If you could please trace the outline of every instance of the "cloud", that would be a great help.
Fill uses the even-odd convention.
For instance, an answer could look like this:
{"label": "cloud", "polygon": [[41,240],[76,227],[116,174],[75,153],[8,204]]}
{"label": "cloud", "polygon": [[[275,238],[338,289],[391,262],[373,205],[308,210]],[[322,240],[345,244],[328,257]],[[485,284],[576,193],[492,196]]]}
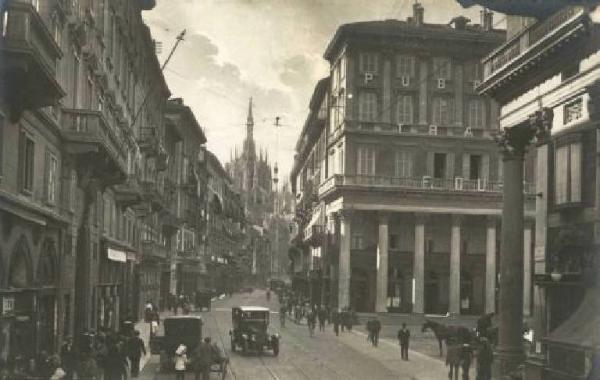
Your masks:
{"label": "cloud", "polygon": [[305,86],[310,83],[310,79],[312,79],[313,65],[305,55],[296,55],[284,61],[283,66],[283,70],[280,74],[281,81],[286,85],[293,88],[297,86]]}

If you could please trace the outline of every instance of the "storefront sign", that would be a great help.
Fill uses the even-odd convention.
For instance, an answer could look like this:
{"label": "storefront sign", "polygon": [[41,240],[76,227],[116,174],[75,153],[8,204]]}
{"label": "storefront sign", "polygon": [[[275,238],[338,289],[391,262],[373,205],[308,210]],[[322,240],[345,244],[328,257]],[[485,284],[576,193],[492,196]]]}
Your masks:
{"label": "storefront sign", "polygon": [[14,296],[10,295],[7,295],[2,297],[2,315],[5,315],[14,311]]}
{"label": "storefront sign", "polygon": [[108,259],[113,261],[125,263],[127,260],[127,256],[125,252],[109,248],[108,247],[107,252]]}

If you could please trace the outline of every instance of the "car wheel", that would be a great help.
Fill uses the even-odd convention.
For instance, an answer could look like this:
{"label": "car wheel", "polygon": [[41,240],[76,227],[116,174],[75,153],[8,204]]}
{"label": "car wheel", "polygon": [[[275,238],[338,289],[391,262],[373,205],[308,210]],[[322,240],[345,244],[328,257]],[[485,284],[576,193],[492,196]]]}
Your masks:
{"label": "car wheel", "polygon": [[279,341],[278,343],[277,341],[273,343],[273,353],[276,358],[279,354]]}

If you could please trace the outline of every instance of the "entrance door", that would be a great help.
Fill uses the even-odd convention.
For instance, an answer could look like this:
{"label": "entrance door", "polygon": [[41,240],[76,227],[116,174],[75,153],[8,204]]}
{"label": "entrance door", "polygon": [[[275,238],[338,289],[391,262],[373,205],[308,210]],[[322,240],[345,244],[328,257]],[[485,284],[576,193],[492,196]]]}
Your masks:
{"label": "entrance door", "polygon": [[438,313],[440,312],[439,287],[439,280],[437,274],[434,272],[428,272],[427,275],[425,285],[425,304],[424,302],[425,309],[425,313]]}
{"label": "entrance door", "polygon": [[[367,275],[364,269],[354,268],[352,270],[350,299],[351,307],[356,311],[364,312],[368,311],[368,286]],[[344,307],[343,304],[339,306]]]}

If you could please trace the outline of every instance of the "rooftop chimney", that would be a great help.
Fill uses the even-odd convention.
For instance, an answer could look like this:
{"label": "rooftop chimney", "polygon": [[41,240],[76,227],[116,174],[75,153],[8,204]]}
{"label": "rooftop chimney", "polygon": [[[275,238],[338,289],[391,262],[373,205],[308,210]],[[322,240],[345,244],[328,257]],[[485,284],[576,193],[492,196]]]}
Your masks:
{"label": "rooftop chimney", "polygon": [[466,26],[470,21],[471,20],[463,16],[457,16],[459,17],[455,17],[452,21],[454,24],[456,30],[465,30],[466,28]]}
{"label": "rooftop chimney", "polygon": [[493,12],[492,12],[485,9],[481,11],[480,10],[481,23],[482,29],[487,32],[493,30]]}
{"label": "rooftop chimney", "polygon": [[423,6],[419,3],[415,3],[413,6],[413,20],[416,26],[422,26],[424,21],[424,10]]}

